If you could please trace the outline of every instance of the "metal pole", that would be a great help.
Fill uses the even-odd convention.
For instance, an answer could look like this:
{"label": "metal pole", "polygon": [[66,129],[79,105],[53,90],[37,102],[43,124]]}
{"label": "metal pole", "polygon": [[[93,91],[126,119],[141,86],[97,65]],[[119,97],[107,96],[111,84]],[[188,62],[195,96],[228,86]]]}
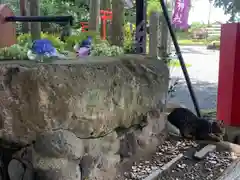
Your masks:
{"label": "metal pole", "polygon": [[166,0],[160,0],[160,2],[163,13],[164,16],[169,29],[170,35],[171,35],[174,46],[183,72],[188,88],[189,92],[193,102],[196,112],[199,117],[201,117],[201,115],[199,105],[194,91],[190,80],[189,75],[187,71],[181,51],[179,45],[177,41],[176,36],[171,25],[171,22],[168,13],[166,5],[164,1]]}
{"label": "metal pole", "polygon": [[5,21],[10,22],[69,22],[71,26],[73,23],[73,17],[71,16],[7,16],[9,17],[5,17]]}

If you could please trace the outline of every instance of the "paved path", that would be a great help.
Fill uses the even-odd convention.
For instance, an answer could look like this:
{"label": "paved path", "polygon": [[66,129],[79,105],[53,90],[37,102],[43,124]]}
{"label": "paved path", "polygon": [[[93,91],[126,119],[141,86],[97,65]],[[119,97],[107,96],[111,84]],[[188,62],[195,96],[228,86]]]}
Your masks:
{"label": "paved path", "polygon": [[[185,62],[192,65],[188,69],[188,70],[197,98],[199,102],[200,108],[205,109],[211,109],[216,107],[217,87],[218,77],[219,55],[219,51],[208,50],[203,46],[186,46],[181,48]],[[179,79],[180,81],[179,85],[177,85],[176,92],[176,96],[169,101],[175,102],[179,102],[191,109],[194,110],[194,106],[193,106],[183,74],[181,68],[176,68],[171,68],[171,75],[173,79]]]}

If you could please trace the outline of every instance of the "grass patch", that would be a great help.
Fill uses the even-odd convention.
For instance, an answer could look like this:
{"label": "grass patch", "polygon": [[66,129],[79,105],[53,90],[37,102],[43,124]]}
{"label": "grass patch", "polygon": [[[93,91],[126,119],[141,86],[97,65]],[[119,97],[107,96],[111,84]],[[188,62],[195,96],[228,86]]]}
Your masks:
{"label": "grass patch", "polygon": [[190,38],[190,34],[187,32],[176,32],[176,35],[178,40],[182,40],[189,39]]}
{"label": "grass patch", "polygon": [[207,44],[206,40],[199,40],[185,39],[181,39],[183,40],[178,40],[178,43],[181,45],[206,45]]}
{"label": "grass patch", "polygon": [[[181,67],[180,63],[178,59],[173,59],[175,60],[171,60],[168,64],[168,66],[173,67]],[[192,66],[190,65],[192,64],[185,63],[187,64],[185,64],[187,68]]]}

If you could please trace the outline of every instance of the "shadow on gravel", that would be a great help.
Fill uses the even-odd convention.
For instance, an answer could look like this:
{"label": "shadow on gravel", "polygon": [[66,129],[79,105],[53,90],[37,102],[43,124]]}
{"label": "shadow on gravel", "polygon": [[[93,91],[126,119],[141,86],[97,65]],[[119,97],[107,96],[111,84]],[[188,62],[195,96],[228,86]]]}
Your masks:
{"label": "shadow on gravel", "polygon": [[[216,108],[217,90],[218,83],[212,83],[201,81],[196,81],[192,80],[193,87],[198,101],[199,105],[201,109],[212,109]],[[171,101],[169,102],[180,103],[194,111],[194,107],[188,90],[185,80],[186,79],[181,78],[179,79],[179,83],[176,87],[176,88],[175,96],[169,100]],[[173,77],[173,81],[174,83],[174,79]]]}

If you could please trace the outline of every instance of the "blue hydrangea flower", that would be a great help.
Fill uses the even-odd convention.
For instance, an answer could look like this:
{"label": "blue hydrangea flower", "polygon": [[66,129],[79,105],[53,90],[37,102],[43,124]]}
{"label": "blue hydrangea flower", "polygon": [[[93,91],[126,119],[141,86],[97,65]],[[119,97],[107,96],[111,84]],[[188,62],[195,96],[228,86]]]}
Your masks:
{"label": "blue hydrangea flower", "polygon": [[56,49],[53,46],[51,42],[47,39],[38,39],[40,40],[35,40],[33,43],[32,48],[32,52],[37,55],[41,55],[43,56],[45,55],[51,57],[51,56],[55,56],[57,53]]}
{"label": "blue hydrangea flower", "polygon": [[82,47],[91,48],[92,42],[92,37],[90,36],[89,35],[87,39],[82,41],[80,47]]}

